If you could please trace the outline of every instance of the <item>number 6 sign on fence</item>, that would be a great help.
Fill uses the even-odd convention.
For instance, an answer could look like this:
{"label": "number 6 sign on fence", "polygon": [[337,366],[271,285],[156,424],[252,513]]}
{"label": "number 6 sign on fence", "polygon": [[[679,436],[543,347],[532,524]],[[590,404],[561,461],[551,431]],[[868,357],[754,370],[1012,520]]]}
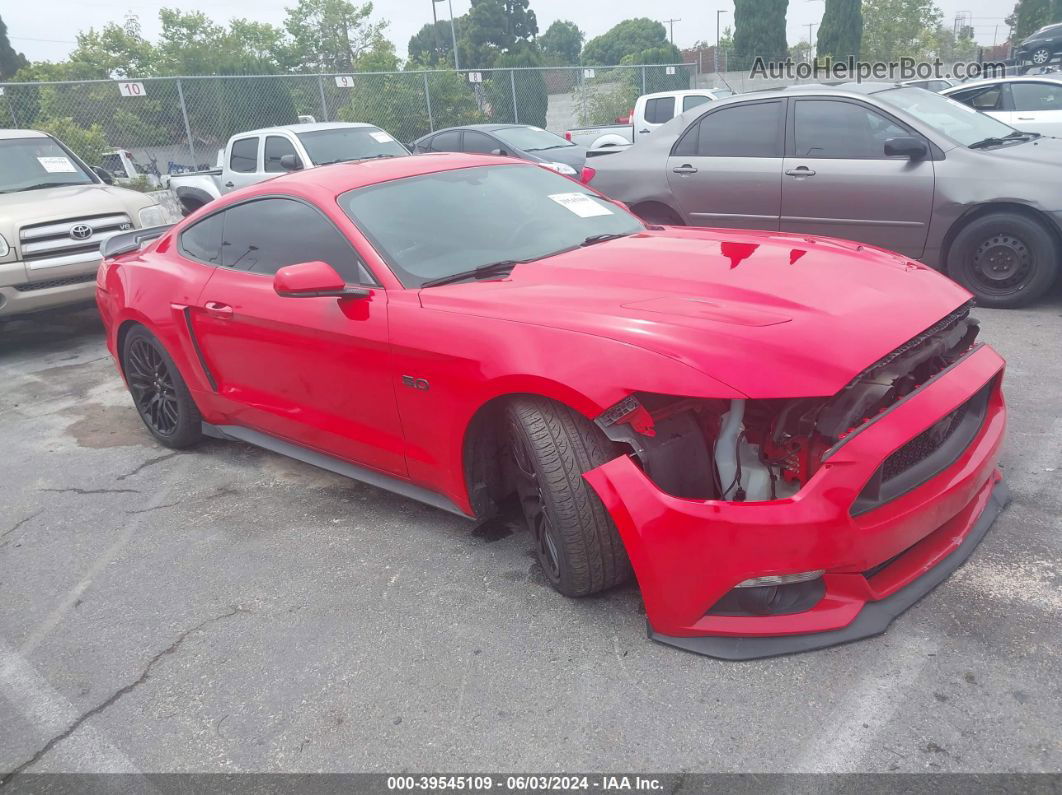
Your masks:
{"label": "number 6 sign on fence", "polygon": [[126,97],[139,97],[147,95],[143,82],[119,82],[119,88],[121,96]]}

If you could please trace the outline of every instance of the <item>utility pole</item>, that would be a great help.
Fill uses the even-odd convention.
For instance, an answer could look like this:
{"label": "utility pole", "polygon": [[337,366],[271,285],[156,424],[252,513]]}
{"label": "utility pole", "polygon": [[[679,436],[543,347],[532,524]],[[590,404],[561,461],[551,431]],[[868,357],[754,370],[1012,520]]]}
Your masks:
{"label": "utility pole", "polygon": [[435,50],[435,55],[437,58],[440,50],[438,31],[437,23],[438,23],[436,8],[436,4],[437,0],[432,0],[431,4],[433,13],[433,43]]}
{"label": "utility pole", "polygon": [[714,52],[714,70],[717,74],[719,71],[719,60],[720,38],[720,18],[723,13],[727,13],[727,10],[717,10],[717,33],[716,46]]}
{"label": "utility pole", "polygon": [[[456,25],[453,12],[452,4],[452,0],[446,0],[448,3],[451,20],[451,27],[453,48],[454,52],[455,70],[460,71],[459,60],[456,32]],[[443,0],[433,0],[433,17],[434,15],[434,3],[445,1]]]}
{"label": "utility pole", "polygon": [[664,23],[669,25],[670,29],[670,35],[669,37],[672,44],[674,43],[673,32],[673,27],[674,23],[682,21],[680,17],[675,19],[663,20]]}

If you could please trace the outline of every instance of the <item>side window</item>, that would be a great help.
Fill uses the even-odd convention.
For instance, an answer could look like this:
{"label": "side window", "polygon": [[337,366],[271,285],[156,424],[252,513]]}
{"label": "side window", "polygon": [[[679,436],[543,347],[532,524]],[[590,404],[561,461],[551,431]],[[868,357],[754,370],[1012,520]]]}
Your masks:
{"label": "side window", "polygon": [[431,140],[430,147],[431,151],[442,152],[455,152],[460,151],[460,131],[453,130],[440,133]]}
{"label": "side window", "polygon": [[877,112],[860,105],[848,102],[825,100],[796,100],[794,150],[796,156],[828,159],[885,159],[884,144],[890,138],[909,135],[908,131]]}
{"label": "side window", "polygon": [[327,262],[348,282],[363,283],[371,280],[351,245],[321,213],[301,202],[282,198],[268,198],[237,205],[224,212],[225,217],[221,264],[225,267],[267,275],[271,275],[284,266],[317,260]]}
{"label": "side window", "polygon": [[179,248],[185,256],[205,263],[220,264],[221,258],[224,217],[225,212],[219,212],[204,219],[187,228],[181,235]]}
{"label": "side window", "polygon": [[1015,111],[1028,112],[1058,110],[1062,110],[1062,85],[1055,85],[1038,82],[1017,82],[1010,84]]}
{"label": "side window", "polygon": [[254,173],[257,167],[258,137],[241,139],[233,142],[230,158],[230,169],[235,172],[244,173]]}
{"label": "side window", "polygon": [[649,123],[660,124],[665,123],[674,117],[675,97],[664,97],[647,100],[645,111],[645,121]]}
{"label": "side window", "polygon": [[1003,92],[1001,84],[993,86],[983,87],[962,91],[949,95],[949,97],[969,106],[982,111],[1001,110]]}
{"label": "side window", "polygon": [[105,170],[114,175],[124,177],[123,169],[120,156],[115,154],[104,155],[101,160],[100,166]]}
{"label": "side window", "polygon": [[281,162],[281,158],[285,155],[297,155],[294,147],[291,141],[285,137],[279,136],[268,136],[266,139],[264,153],[264,170],[271,173],[284,172]]}
{"label": "side window", "polygon": [[469,153],[483,153],[488,154],[497,149],[502,148],[500,144],[493,139],[484,134],[475,131],[465,130],[463,139],[462,150]]}
{"label": "side window", "polygon": [[682,109],[682,113],[693,108],[706,103],[710,101],[709,97],[702,95],[688,95],[683,98]]}
{"label": "side window", "polygon": [[710,157],[782,157],[780,135],[784,115],[781,101],[772,101],[731,106],[702,116],[696,143],[696,155]]}

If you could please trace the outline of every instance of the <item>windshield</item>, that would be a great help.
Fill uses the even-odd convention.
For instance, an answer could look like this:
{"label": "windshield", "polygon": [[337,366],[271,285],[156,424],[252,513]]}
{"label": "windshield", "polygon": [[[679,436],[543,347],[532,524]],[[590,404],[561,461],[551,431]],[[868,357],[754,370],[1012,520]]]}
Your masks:
{"label": "windshield", "polygon": [[885,103],[897,107],[936,130],[948,136],[962,145],[967,146],[991,138],[1002,138],[1015,132],[1014,128],[947,97],[916,87],[902,87],[879,92],[875,96]]}
{"label": "windshield", "polygon": [[91,184],[95,181],[68,152],[53,139],[48,137],[30,137],[0,140],[0,193],[7,193],[58,186]]}
{"label": "windshield", "polygon": [[389,134],[375,127],[348,127],[296,133],[313,164],[319,166],[331,163],[383,156],[402,156],[409,152]]}
{"label": "windshield", "polygon": [[549,149],[574,146],[571,142],[555,134],[540,128],[529,126],[524,127],[512,127],[499,129],[492,131],[495,136],[511,147],[528,152]]}
{"label": "windshield", "polygon": [[578,247],[596,235],[628,235],[645,229],[643,224],[627,212],[579,184],[546,169],[531,165],[506,164],[466,168],[395,180],[351,191],[339,197],[340,206],[368,237],[405,287],[419,287],[425,282],[497,262],[535,260]]}

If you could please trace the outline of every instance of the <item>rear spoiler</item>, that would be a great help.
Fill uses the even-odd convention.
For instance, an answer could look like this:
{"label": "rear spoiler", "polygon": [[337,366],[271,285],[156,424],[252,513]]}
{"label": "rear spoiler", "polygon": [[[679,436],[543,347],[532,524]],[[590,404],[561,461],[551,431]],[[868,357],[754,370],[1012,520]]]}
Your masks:
{"label": "rear spoiler", "polygon": [[174,223],[138,229],[112,236],[101,243],[101,254],[104,259],[108,259],[139,250],[144,242],[158,238],[174,226]]}

